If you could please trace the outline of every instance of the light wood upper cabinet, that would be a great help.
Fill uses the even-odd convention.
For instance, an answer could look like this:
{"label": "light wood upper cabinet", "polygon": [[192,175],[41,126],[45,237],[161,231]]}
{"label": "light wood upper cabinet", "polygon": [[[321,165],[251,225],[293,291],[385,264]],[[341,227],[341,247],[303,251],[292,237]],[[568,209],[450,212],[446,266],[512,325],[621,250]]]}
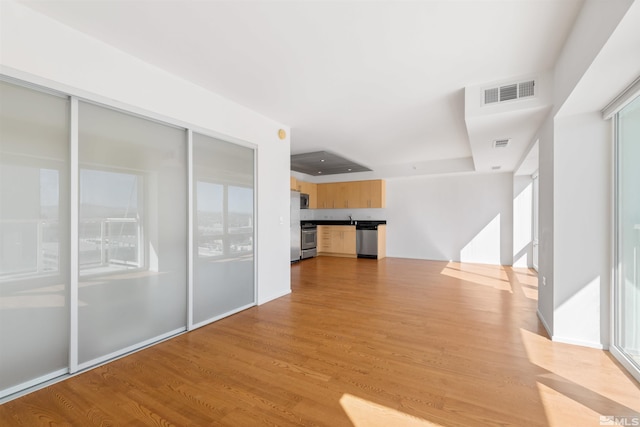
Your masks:
{"label": "light wood upper cabinet", "polygon": [[331,209],[336,208],[336,202],[338,190],[338,186],[337,183],[328,183],[324,184],[317,184],[317,208],[322,209]]}
{"label": "light wood upper cabinet", "polygon": [[299,180],[291,176],[291,189],[296,190],[310,195],[310,209],[343,209],[366,208],[384,208],[386,204],[385,195],[385,180],[373,180],[316,184]]}
{"label": "light wood upper cabinet", "polygon": [[[348,182],[339,182],[335,184],[337,188],[335,197],[334,202],[334,208],[340,209],[352,207],[354,206],[350,206],[350,199],[355,193],[352,189],[353,185]],[[353,201],[351,204],[353,205]]]}
{"label": "light wood upper cabinet", "polygon": [[359,201],[361,189],[360,190],[359,182],[346,182],[344,188],[344,197],[345,201],[344,204],[344,208],[357,208],[361,207]]}
{"label": "light wood upper cabinet", "polygon": [[385,207],[385,182],[382,180],[369,180],[367,181],[339,182],[333,183],[317,184],[317,208],[324,209],[372,208],[381,208]]}
{"label": "light wood upper cabinet", "polygon": [[382,180],[372,180],[368,181],[359,181],[360,188],[359,199],[360,207],[365,208],[382,208],[386,206],[386,201],[385,182]]}
{"label": "light wood upper cabinet", "polygon": [[291,176],[290,179],[291,184],[290,187],[291,190],[299,191],[309,195],[309,208],[313,209],[317,208],[317,184],[298,180],[295,177]]}
{"label": "light wood upper cabinet", "polygon": [[298,181],[299,189],[300,193],[304,193],[309,195],[309,208],[313,209],[317,208],[317,184],[302,181]]}

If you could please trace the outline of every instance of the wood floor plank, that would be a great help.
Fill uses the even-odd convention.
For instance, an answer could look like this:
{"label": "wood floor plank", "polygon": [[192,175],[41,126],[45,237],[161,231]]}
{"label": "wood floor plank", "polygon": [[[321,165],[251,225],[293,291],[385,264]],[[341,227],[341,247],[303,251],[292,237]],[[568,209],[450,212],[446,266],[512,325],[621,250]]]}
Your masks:
{"label": "wood floor plank", "polygon": [[49,425],[94,426],[147,425],[162,426],[421,426],[599,426],[599,415],[640,416],[640,386],[604,351],[551,342],[536,316],[537,278],[533,271],[507,267],[388,258],[382,260],[318,257],[292,265],[292,293],[262,306],[255,307],[1,405],[0,426],[42,426]]}

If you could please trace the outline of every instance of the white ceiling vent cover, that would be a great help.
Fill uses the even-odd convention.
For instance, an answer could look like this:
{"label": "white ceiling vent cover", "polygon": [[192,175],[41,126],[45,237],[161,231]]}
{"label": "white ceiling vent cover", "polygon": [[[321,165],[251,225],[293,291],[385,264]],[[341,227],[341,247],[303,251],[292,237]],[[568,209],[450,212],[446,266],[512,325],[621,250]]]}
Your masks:
{"label": "white ceiling vent cover", "polygon": [[499,101],[499,88],[491,88],[493,89],[489,89],[485,90],[484,97],[484,104],[494,103]]}
{"label": "white ceiling vent cover", "polygon": [[484,90],[484,96],[483,103],[484,105],[497,103],[519,99],[527,97],[531,97],[535,95],[535,80],[504,85],[487,89]]}
{"label": "white ceiling vent cover", "polygon": [[535,81],[531,80],[533,81],[522,82],[518,84],[518,98],[520,98],[534,96]]}
{"label": "white ceiling vent cover", "polygon": [[513,85],[509,85],[500,87],[500,102],[517,99],[518,98],[517,91],[517,85],[515,84],[511,84]]}
{"label": "white ceiling vent cover", "polygon": [[494,140],[493,144],[493,148],[505,148],[509,145],[510,141],[510,139],[497,139],[499,140]]}

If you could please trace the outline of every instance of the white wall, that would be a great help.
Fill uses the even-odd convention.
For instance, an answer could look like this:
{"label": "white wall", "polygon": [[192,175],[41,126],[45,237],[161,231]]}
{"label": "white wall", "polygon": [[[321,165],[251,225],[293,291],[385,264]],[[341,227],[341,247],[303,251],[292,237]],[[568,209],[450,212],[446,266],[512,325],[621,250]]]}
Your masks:
{"label": "white wall", "polygon": [[[554,109],[539,131],[540,148],[540,245],[538,314],[554,340],[606,349],[609,342],[609,299],[612,269],[611,214],[612,159],[611,154],[612,143],[610,122],[603,120],[600,111],[631,82],[623,80],[619,76],[637,76],[640,72],[636,52],[627,46],[637,46],[637,19],[640,13],[640,4],[631,0],[586,0],[554,69]],[[581,84],[585,79],[598,84]]]}
{"label": "white wall", "polygon": [[0,4],[1,73],[115,106],[119,106],[134,112],[148,112],[158,117],[170,118],[175,122],[182,122],[230,140],[247,142],[257,146],[257,272],[258,304],[290,292],[289,235],[289,195],[290,143],[288,138],[282,141],[277,138],[278,128],[284,128],[289,135],[289,128],[204,89],[139,60],[97,40],[91,38],[15,2],[3,0]]}
{"label": "white wall", "polygon": [[529,174],[522,176],[514,176],[513,183],[513,256],[512,265],[516,267],[533,268],[533,179]]}
{"label": "white wall", "polygon": [[[350,214],[357,220],[387,220],[387,256],[395,257],[434,260],[461,261],[478,263],[511,265],[514,258],[513,210],[516,197],[527,187],[522,185],[518,194],[514,193],[513,175],[508,173],[425,176],[386,179],[386,209],[310,209],[301,211],[301,219],[318,220],[346,220]],[[528,220],[529,236],[524,261],[530,260],[530,232],[531,222],[530,214],[525,218],[520,218],[520,222]],[[521,224],[525,229],[528,224]]]}
{"label": "white wall", "polygon": [[[587,0],[580,12],[557,61],[554,70],[554,114],[558,112],[570,96],[577,96],[572,93],[587,71],[592,65],[595,58],[599,55],[623,17],[628,11],[634,0]],[[637,52],[624,52],[618,52],[623,55],[637,55]],[[593,91],[599,88],[586,88]],[[618,70],[622,75],[624,70]]]}
{"label": "white wall", "polygon": [[445,260],[510,265],[513,259],[512,220],[513,187],[512,174],[507,173],[387,179],[387,256],[435,260]]}
{"label": "white wall", "polygon": [[612,263],[611,227],[612,185],[612,160],[611,122],[603,120],[599,112],[555,119],[554,142],[554,282],[554,320],[553,339],[559,341],[582,344],[593,347],[606,347],[608,343],[609,315],[609,294]]}
{"label": "white wall", "polygon": [[549,116],[545,121],[538,134],[539,142],[539,232],[538,299],[538,314],[550,336],[553,336],[554,318],[553,277],[554,257],[553,247],[554,237],[554,137],[553,117]]}

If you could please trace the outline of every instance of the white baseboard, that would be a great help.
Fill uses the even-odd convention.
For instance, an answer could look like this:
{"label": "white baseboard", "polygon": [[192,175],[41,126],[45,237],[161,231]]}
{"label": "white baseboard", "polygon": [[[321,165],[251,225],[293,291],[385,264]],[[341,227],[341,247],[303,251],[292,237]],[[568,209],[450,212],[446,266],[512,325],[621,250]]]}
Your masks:
{"label": "white baseboard", "polygon": [[606,349],[602,343],[598,342],[589,341],[581,340],[554,335],[552,331],[541,312],[537,309],[537,315],[551,339],[552,341],[557,342],[586,347],[604,350]]}
{"label": "white baseboard", "polygon": [[260,297],[259,296],[257,305],[261,305],[276,299],[287,295],[291,293],[291,289],[288,289],[280,293],[272,295],[270,295],[267,297]]}
{"label": "white baseboard", "polygon": [[592,348],[602,350],[606,349],[603,344],[599,342],[588,341],[580,340],[558,336],[552,336],[552,341],[557,342],[568,344],[575,345]]}
{"label": "white baseboard", "polygon": [[539,310],[537,310],[537,316],[543,325],[549,337],[553,337],[552,331],[545,319]]}

